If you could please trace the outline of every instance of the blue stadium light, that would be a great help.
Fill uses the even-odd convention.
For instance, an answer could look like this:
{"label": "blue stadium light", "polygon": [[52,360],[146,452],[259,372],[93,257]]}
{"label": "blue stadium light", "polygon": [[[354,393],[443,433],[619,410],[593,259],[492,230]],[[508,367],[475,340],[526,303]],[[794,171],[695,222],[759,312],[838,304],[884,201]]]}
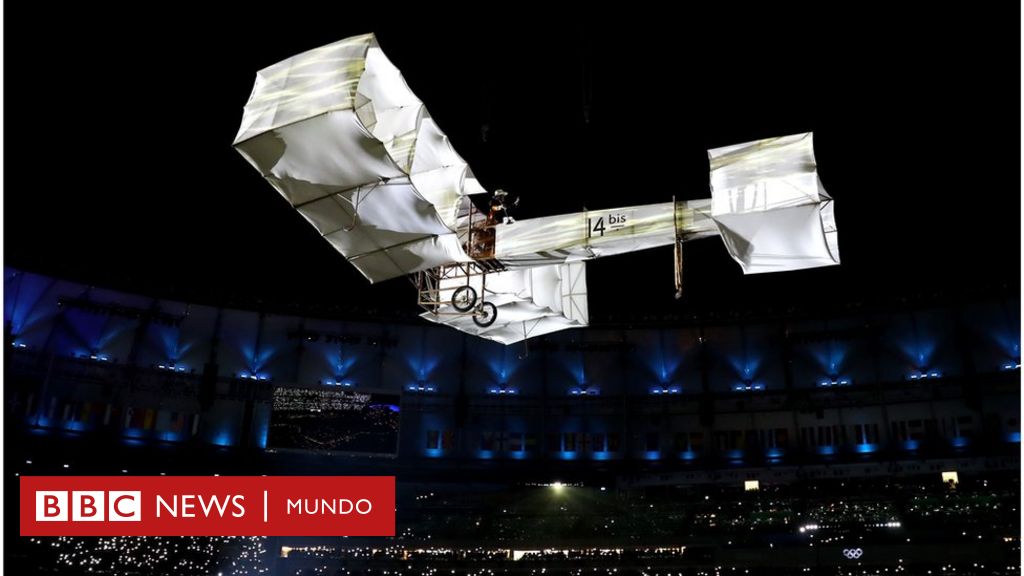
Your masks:
{"label": "blue stadium light", "polygon": [[237,377],[241,379],[246,379],[256,381],[266,381],[270,380],[270,377],[266,375],[259,375],[254,373],[244,372],[240,372]]}
{"label": "blue stadium light", "polygon": [[744,452],[740,449],[736,449],[734,450],[729,450],[724,453],[725,456],[729,461],[734,463],[743,461]]}
{"label": "blue stadium light", "polygon": [[681,394],[681,386],[653,386],[649,391],[650,394],[655,395],[672,395]]}
{"label": "blue stadium light", "polygon": [[234,445],[235,443],[233,435],[230,431],[226,430],[220,430],[212,439],[212,444],[223,447],[229,447]]}
{"label": "blue stadium light", "polygon": [[27,345],[24,343],[16,341],[12,342],[12,347],[16,348],[23,349],[27,348]]}
{"label": "blue stadium light", "polygon": [[569,394],[575,396],[596,396],[600,394],[600,390],[598,388],[590,386],[581,386],[577,387],[569,388]]}
{"label": "blue stadium light", "polygon": [[86,427],[84,422],[76,421],[68,421],[63,424],[64,430],[72,432],[76,432],[85,431]]}
{"label": "blue stadium light", "polygon": [[518,389],[502,384],[502,385],[488,389],[488,393],[496,395],[514,395],[518,394]]}
{"label": "blue stadium light", "polygon": [[938,370],[930,369],[921,369],[911,372],[907,377],[908,379],[913,380],[936,379],[942,377],[942,373]]}
{"label": "blue stadium light", "polygon": [[179,365],[174,362],[170,362],[168,363],[161,363],[157,365],[158,369],[164,370],[172,372],[185,372],[187,368],[183,365]]}
{"label": "blue stadium light", "polygon": [[737,392],[764,391],[765,387],[763,383],[755,382],[748,382],[746,383],[739,383],[734,385],[732,389]]}
{"label": "blue stadium light", "polygon": [[436,386],[422,380],[415,383],[407,385],[405,389],[409,392],[418,393],[432,393],[436,392]]}
{"label": "blue stadium light", "polygon": [[1019,359],[1018,361],[1005,363],[1002,367],[1002,370],[1006,371],[1019,370],[1021,366]]}
{"label": "blue stadium light", "polygon": [[159,440],[163,442],[178,442],[183,439],[181,434],[176,432],[168,431],[160,432],[159,431],[158,436]]}
{"label": "blue stadium light", "polygon": [[818,381],[818,387],[826,387],[847,386],[851,384],[852,380],[848,378],[841,378],[833,376],[829,378],[823,379]]}

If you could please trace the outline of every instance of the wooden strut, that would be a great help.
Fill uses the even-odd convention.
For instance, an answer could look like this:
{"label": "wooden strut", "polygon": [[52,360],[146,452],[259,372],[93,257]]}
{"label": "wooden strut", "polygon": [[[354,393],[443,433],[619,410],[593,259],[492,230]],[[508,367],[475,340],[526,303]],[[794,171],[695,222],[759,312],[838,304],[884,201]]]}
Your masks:
{"label": "wooden strut", "polygon": [[673,206],[673,220],[675,233],[674,254],[674,276],[676,292],[675,299],[681,299],[683,295],[683,243],[680,231],[677,207],[675,196],[672,197]]}

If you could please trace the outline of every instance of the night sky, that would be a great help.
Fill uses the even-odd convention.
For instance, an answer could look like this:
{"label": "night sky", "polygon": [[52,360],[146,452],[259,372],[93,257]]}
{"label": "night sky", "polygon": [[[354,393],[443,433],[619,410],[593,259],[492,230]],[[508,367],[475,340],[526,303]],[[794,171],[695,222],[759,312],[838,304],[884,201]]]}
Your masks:
{"label": "night sky", "polygon": [[706,148],[813,130],[821,181],[835,199],[842,266],[801,272],[744,277],[717,238],[686,244],[686,298],[674,301],[670,247],[588,263],[591,312],[596,321],[618,312],[678,315],[962,293],[1020,284],[1020,6],[1003,5],[1004,14],[947,12],[935,5],[906,15],[856,4],[831,14],[754,12],[735,6],[722,13],[627,16],[445,13],[436,21],[419,14],[392,25],[397,6],[365,14],[346,8],[302,10],[291,4],[252,16],[180,11],[139,13],[61,8],[40,4],[36,14],[7,6],[5,35],[5,265],[107,287],[196,302],[288,311],[364,305],[414,312],[414,288],[402,278],[371,287],[230,147],[257,70],[308,49],[370,31],[488,190],[503,188],[521,196],[517,218],[709,196]]}

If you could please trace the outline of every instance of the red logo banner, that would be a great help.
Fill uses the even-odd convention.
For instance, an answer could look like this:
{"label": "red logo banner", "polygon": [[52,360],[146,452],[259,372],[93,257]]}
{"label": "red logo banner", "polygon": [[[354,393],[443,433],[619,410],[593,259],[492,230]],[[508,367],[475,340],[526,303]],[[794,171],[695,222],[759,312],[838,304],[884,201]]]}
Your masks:
{"label": "red logo banner", "polygon": [[20,481],[20,532],[22,536],[393,536],[395,532],[395,478],[391,476],[359,477],[336,476],[218,477],[196,476],[79,476],[75,477],[21,476]]}

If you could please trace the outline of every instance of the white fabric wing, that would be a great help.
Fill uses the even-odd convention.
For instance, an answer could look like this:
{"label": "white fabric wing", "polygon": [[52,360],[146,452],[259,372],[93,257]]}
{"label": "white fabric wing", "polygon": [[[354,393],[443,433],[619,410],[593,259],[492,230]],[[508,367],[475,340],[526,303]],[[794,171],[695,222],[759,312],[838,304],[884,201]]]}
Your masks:
{"label": "white fabric wing", "polygon": [[711,215],[730,254],[748,274],[794,270],[840,264],[832,200],[821,186],[817,173],[811,132],[797,135],[767,139],[709,150],[712,197]]}
{"label": "white fabric wing", "polygon": [[393,64],[385,57],[372,34],[345,40],[300,54],[259,72],[234,145],[270,184],[372,283],[442,265],[469,261],[455,233],[466,195],[485,192]]}

